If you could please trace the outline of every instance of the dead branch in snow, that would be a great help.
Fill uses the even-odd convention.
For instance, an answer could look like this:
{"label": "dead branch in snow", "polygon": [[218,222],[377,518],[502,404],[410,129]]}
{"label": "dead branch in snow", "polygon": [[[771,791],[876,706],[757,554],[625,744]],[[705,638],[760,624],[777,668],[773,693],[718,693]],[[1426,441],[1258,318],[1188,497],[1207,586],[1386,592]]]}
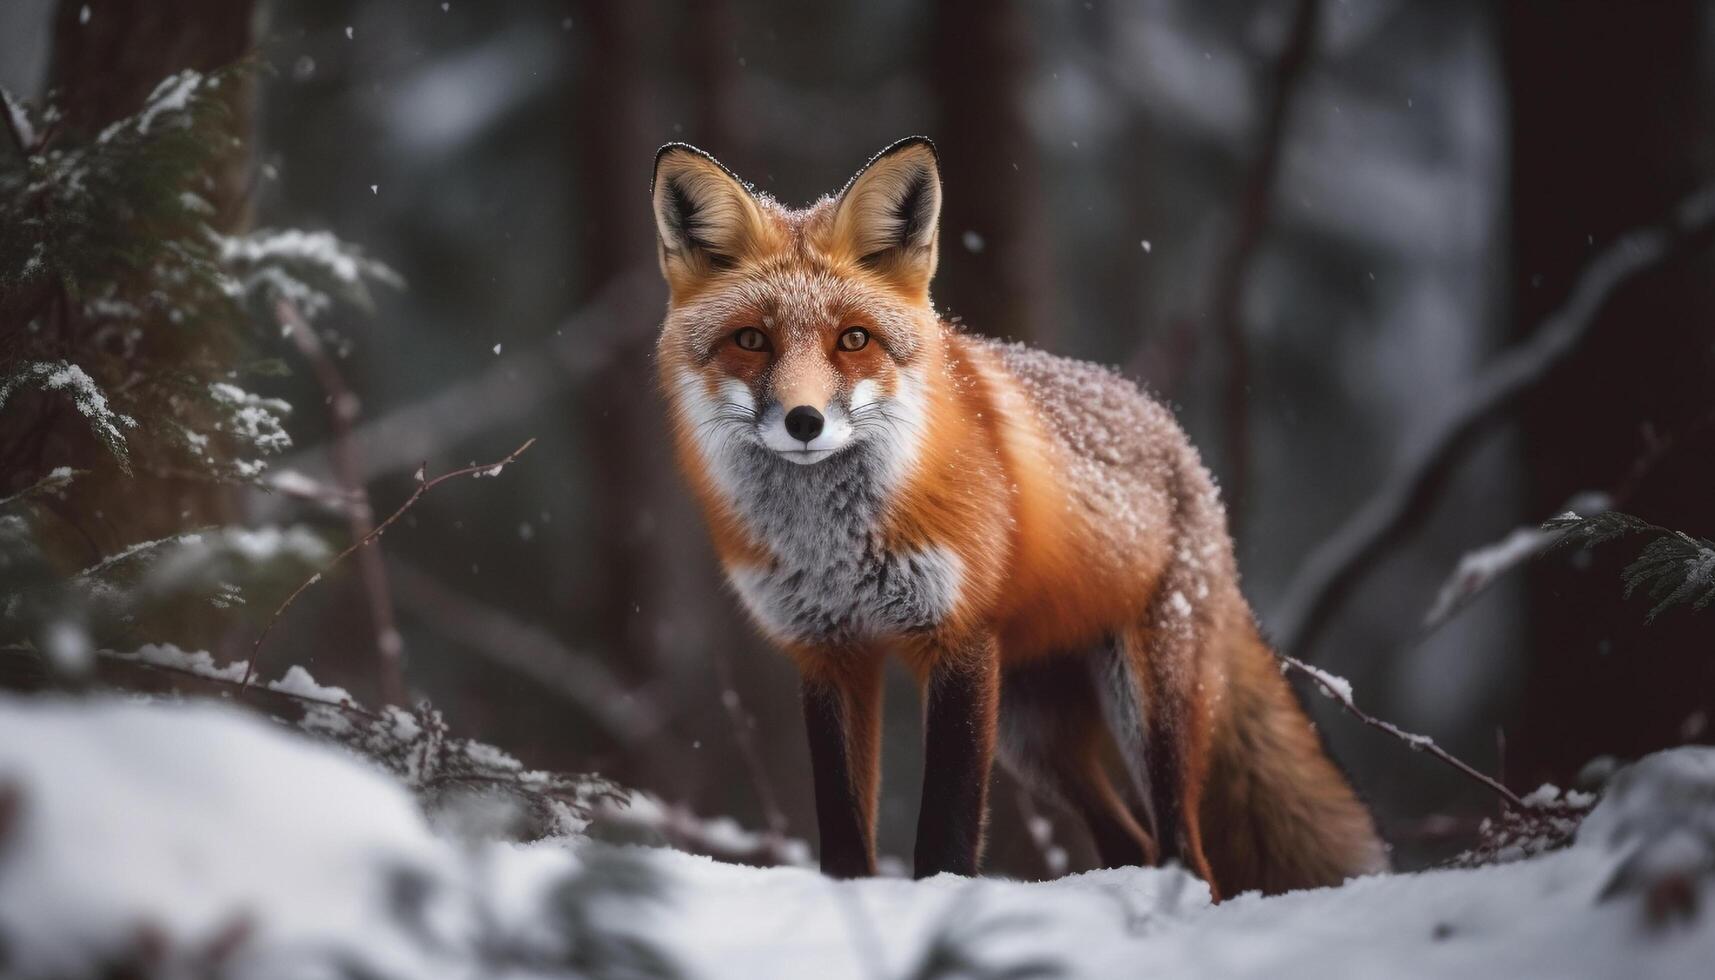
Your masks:
{"label": "dead branch in snow", "polygon": [[1303,657],[1340,604],[1348,598],[1372,566],[1432,508],[1437,493],[1475,442],[1524,394],[1544,381],[1581,345],[1612,293],[1637,275],[1689,247],[1703,242],[1715,226],[1715,185],[1709,185],[1681,201],[1664,221],[1624,234],[1604,249],[1585,267],[1562,306],[1544,320],[1528,339],[1492,359],[1423,440],[1414,442],[1420,448],[1401,457],[1390,477],[1331,535],[1312,551],[1276,608],[1272,632],[1280,649]]}
{"label": "dead branch in snow", "polygon": [[355,541],[337,555],[329,563],[298,586],[274,611],[264,625],[253,644],[251,656],[247,662],[241,689],[248,689],[255,670],[260,659],[262,644],[284,613],[299,596],[350,555],[375,541],[428,491],[449,480],[465,476],[496,476],[536,442],[533,436],[507,456],[495,463],[471,465],[426,479],[424,475],[426,462],[417,470],[418,486],[403,504],[363,537]]}

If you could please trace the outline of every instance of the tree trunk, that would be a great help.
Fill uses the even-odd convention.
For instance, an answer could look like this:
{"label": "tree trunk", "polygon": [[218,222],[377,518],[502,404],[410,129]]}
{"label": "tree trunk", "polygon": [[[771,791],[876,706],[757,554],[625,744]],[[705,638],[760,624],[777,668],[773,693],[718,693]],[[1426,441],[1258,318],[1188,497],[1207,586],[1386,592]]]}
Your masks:
{"label": "tree trunk", "polygon": [[1025,12],[1013,1],[944,0],[936,5],[930,35],[928,76],[940,111],[936,141],[946,189],[941,220],[940,267],[936,282],[937,298],[945,309],[977,332],[1007,339],[1047,341],[1051,333],[1046,295],[1050,257],[1042,211],[1043,175],[1024,110],[1024,96],[1030,68],[1030,26]]}

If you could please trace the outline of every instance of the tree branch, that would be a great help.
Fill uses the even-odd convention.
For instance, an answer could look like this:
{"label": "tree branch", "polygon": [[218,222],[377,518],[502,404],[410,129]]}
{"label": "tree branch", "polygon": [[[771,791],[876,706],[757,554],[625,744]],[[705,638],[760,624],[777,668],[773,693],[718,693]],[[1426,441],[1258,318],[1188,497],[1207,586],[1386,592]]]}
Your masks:
{"label": "tree branch", "polygon": [[1541,323],[1528,340],[1497,356],[1453,403],[1449,414],[1435,424],[1417,452],[1403,456],[1386,482],[1332,535],[1315,548],[1275,609],[1273,634],[1280,649],[1304,657],[1333,614],[1382,555],[1430,512],[1436,495],[1468,450],[1525,393],[1546,380],[1585,340],[1610,295],[1634,277],[1682,250],[1704,242],[1715,227],[1715,185],[1709,185],[1682,200],[1663,222],[1630,232],[1614,241],[1591,261],[1574,285],[1565,303]]}
{"label": "tree branch", "polygon": [[514,461],[537,441],[533,436],[497,463],[468,466],[442,474],[431,479],[424,479],[420,467],[418,486],[402,505],[366,535],[350,545],[319,571],[300,584],[274,611],[255,640],[240,688],[248,689],[260,659],[262,645],[280,618],[299,596],[350,555],[376,540],[429,490],[451,479],[466,476],[497,476],[505,466]]}
{"label": "tree branch", "polygon": [[1498,781],[1483,773],[1444,750],[1430,737],[1407,732],[1392,724],[1367,714],[1355,705],[1349,683],[1318,668],[1309,665],[1287,654],[1277,652],[1277,656],[1284,665],[1299,672],[1312,680],[1347,712],[1366,724],[1403,742],[1415,751],[1426,752],[1502,797],[1507,803],[1520,810],[1533,809],[1530,805]]}
{"label": "tree branch", "polygon": [[1208,294],[1213,324],[1221,337],[1227,361],[1223,408],[1226,425],[1227,468],[1222,482],[1235,538],[1238,532],[1249,481],[1250,443],[1249,411],[1250,359],[1245,336],[1242,305],[1248,275],[1268,224],[1291,104],[1311,57],[1319,20],[1320,0],[1299,0],[1287,37],[1272,71],[1273,80],[1255,157],[1245,178],[1237,209],[1238,224],[1228,250],[1215,267]]}

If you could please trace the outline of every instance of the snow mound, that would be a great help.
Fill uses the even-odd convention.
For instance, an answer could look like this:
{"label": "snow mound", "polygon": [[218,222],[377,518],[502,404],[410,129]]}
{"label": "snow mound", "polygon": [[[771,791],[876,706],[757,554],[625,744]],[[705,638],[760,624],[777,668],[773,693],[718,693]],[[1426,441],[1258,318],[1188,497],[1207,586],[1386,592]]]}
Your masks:
{"label": "snow mound", "polygon": [[1620,774],[1570,848],[1501,866],[1360,878],[1341,887],[1266,898],[1250,893],[1212,907],[1205,886],[1176,868],[1097,871],[1042,883],[963,879],[831,881],[806,868],[754,869],[661,849],[558,842],[517,846],[438,834],[391,776],[276,725],[214,705],[0,699],[0,975],[23,978],[120,975],[114,964],[147,965],[134,976],[217,975],[234,979],[357,976],[384,978],[626,976],[871,978],[915,976],[1412,977],[1703,977],[1715,953],[1715,912],[1707,909],[1715,834],[1715,749],[1682,749],[1653,756]]}
{"label": "snow mound", "polygon": [[[410,796],[388,777],[349,755],[296,736],[280,726],[215,705],[158,705],[121,701],[0,700],[0,974],[7,977],[210,976],[261,978],[357,976],[426,978],[483,975],[480,945],[494,938],[489,918],[541,937],[557,888],[579,869],[577,856],[561,845],[475,847],[435,836]],[[105,971],[116,962],[148,969]]]}

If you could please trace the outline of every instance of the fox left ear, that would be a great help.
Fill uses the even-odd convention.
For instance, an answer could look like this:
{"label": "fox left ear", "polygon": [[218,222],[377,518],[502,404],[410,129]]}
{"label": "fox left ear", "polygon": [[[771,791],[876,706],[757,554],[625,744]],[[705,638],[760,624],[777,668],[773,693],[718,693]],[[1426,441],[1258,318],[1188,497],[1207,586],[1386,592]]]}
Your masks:
{"label": "fox left ear", "polygon": [[657,155],[651,193],[658,234],[659,260],[664,275],[674,290],[689,287],[772,245],[771,227],[748,187],[710,155],[686,144],[674,143],[663,146]]}
{"label": "fox left ear", "polygon": [[933,143],[925,137],[909,137],[890,146],[874,157],[840,194],[834,216],[832,237],[835,248],[849,258],[875,269],[909,291],[926,291],[936,267],[941,189],[937,153]]}

